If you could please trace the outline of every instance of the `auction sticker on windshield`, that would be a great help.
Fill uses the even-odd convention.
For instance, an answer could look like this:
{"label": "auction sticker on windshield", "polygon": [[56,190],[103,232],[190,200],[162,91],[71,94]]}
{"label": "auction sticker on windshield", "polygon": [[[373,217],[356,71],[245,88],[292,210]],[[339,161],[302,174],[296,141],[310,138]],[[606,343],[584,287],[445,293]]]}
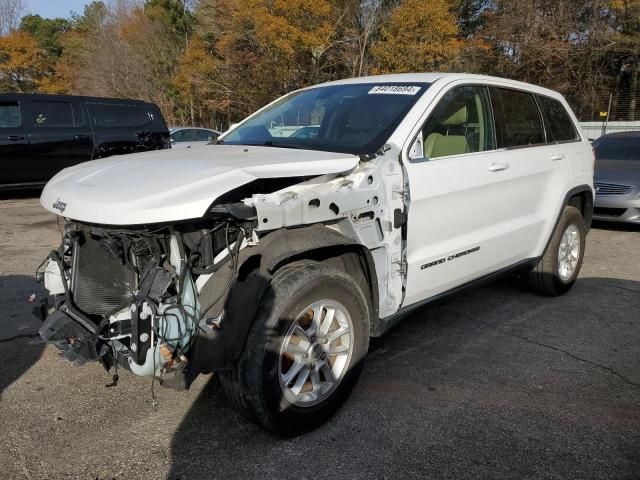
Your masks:
{"label": "auction sticker on windshield", "polygon": [[368,94],[387,94],[410,95],[414,95],[419,92],[421,87],[417,86],[386,85],[381,85],[379,86],[375,86],[369,90]]}

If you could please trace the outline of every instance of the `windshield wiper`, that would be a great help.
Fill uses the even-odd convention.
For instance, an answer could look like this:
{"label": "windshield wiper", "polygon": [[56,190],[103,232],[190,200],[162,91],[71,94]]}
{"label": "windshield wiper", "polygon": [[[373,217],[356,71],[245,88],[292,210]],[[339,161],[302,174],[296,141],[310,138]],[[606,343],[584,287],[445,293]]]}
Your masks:
{"label": "windshield wiper", "polygon": [[301,149],[302,147],[289,144],[283,144],[279,142],[271,140],[268,140],[261,144],[256,145],[259,146],[263,146],[280,148]]}

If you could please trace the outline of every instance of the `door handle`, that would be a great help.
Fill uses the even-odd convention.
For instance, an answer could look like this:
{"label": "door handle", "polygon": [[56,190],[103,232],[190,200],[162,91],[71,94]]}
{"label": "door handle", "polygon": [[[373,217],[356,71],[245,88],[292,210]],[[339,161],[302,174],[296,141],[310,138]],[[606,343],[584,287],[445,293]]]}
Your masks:
{"label": "door handle", "polygon": [[494,163],[493,163],[488,167],[489,171],[493,172],[505,170],[509,168],[510,164],[507,162],[496,162]]}
{"label": "door handle", "polygon": [[90,137],[90,136],[85,134],[79,134],[74,136],[76,140],[80,140],[89,139]]}
{"label": "door handle", "polygon": [[549,160],[554,161],[564,160],[565,156],[563,153],[557,153],[559,154],[554,154],[549,157]]}
{"label": "door handle", "polygon": [[14,135],[9,135],[8,137],[7,135],[7,140],[12,141],[17,141],[24,140],[25,137],[24,136]]}

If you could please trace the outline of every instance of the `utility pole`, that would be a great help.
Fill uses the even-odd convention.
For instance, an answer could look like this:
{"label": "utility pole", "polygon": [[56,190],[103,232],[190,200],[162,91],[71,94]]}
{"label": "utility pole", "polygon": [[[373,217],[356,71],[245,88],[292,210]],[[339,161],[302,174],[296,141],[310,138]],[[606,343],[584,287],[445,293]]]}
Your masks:
{"label": "utility pole", "polygon": [[636,58],[633,63],[631,75],[630,95],[629,112],[629,121],[636,121],[637,94],[638,96],[638,59]]}

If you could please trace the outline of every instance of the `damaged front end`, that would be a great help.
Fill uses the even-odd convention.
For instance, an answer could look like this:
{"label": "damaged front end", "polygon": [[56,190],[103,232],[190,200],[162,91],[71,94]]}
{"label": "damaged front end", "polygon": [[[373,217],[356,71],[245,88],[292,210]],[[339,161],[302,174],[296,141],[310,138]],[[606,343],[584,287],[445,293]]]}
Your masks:
{"label": "damaged front end", "polygon": [[[108,371],[122,367],[140,376],[156,377],[165,385],[180,388],[188,387],[187,372],[198,332],[209,333],[219,327],[220,318],[202,315],[224,299],[234,278],[239,248],[251,240],[254,222],[247,207],[241,213],[249,213],[248,218],[238,218],[232,215],[228,207],[219,208],[205,221],[128,228],[109,227],[72,222],[66,224],[61,246],[50,254],[37,278],[44,282],[50,294],[37,311],[44,322],[40,330],[43,339],[55,345],[67,359],[77,364],[98,360]],[[227,269],[221,276],[228,280],[217,298],[201,304],[196,280],[205,281],[221,269]]]}

